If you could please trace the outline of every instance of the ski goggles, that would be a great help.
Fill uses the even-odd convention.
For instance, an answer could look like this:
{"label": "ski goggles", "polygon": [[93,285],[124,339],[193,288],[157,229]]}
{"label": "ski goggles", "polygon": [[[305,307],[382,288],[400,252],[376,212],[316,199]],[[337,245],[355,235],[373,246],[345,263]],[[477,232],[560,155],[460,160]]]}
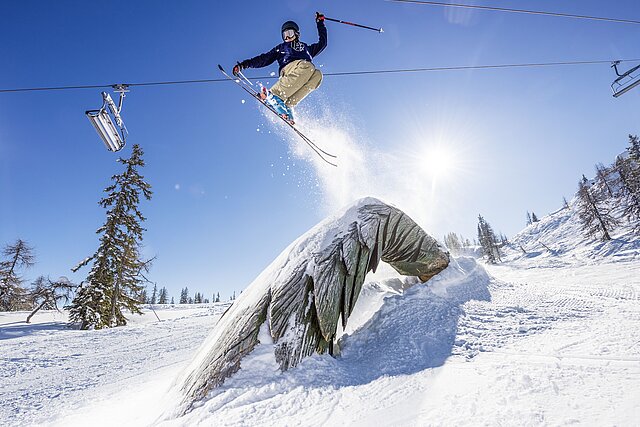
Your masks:
{"label": "ski goggles", "polygon": [[285,40],[288,38],[294,38],[296,37],[296,33],[295,30],[291,29],[284,30],[282,34],[283,40]]}

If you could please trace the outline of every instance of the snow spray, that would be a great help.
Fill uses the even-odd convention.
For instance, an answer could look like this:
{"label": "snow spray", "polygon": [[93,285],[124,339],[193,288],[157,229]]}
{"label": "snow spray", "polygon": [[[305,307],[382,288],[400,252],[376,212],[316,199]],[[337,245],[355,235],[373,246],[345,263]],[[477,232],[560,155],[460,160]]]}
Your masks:
{"label": "snow spray", "polygon": [[[334,104],[331,108],[314,106],[313,111],[304,107],[296,110],[296,114],[299,128],[320,147],[337,156],[338,168],[329,166],[321,160],[291,132],[283,126],[278,131],[287,143],[292,157],[303,160],[313,168],[314,175],[308,179],[317,180],[322,215],[329,215],[360,198],[371,196],[392,204],[403,210],[425,229],[429,229],[437,202],[435,188],[429,177],[416,159],[414,151],[390,148],[390,152],[386,152],[374,147],[364,131],[358,130],[345,112],[340,110]],[[275,126],[280,125],[275,121],[270,122]]]}

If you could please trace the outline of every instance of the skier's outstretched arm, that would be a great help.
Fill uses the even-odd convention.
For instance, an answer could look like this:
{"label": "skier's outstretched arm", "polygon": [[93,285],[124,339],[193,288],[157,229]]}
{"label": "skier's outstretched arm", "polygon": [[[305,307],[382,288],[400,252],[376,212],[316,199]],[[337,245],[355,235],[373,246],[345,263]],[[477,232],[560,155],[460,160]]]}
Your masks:
{"label": "skier's outstretched arm", "polygon": [[321,53],[327,45],[327,31],[324,20],[324,15],[316,11],[316,19],[319,38],[319,41],[309,46],[309,52],[313,58],[314,57]]}
{"label": "skier's outstretched arm", "polygon": [[234,75],[238,71],[248,68],[261,68],[270,65],[277,60],[277,48],[274,48],[268,52],[264,53],[252,58],[243,61],[238,63],[234,68]]}

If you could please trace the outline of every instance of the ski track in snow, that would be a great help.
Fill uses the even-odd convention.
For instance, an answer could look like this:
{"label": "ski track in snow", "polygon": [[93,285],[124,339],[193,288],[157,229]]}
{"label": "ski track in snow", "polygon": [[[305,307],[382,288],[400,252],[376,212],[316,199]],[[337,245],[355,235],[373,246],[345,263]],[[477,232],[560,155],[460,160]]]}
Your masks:
{"label": "ski track in snow", "polygon": [[[74,331],[61,328],[59,320],[23,328],[0,317],[0,346],[1,356],[0,425],[103,425],[226,426],[349,425],[362,426],[463,425],[635,425],[640,416],[640,263],[632,260],[587,265],[571,257],[556,259],[543,269],[539,257],[523,257],[498,266],[483,266],[468,258],[459,258],[426,286],[418,285],[402,293],[392,286],[398,279],[380,279],[366,284],[347,332],[341,341],[342,354],[337,358],[319,354],[303,361],[296,369],[280,373],[267,338],[242,363],[242,369],[187,415],[173,420],[159,420],[162,394],[181,367],[188,362],[219,316],[222,308],[203,308],[159,323],[147,316],[142,324],[102,331]],[[158,311],[161,317],[169,315],[168,311]],[[133,404],[140,401],[147,405],[142,407]]]}

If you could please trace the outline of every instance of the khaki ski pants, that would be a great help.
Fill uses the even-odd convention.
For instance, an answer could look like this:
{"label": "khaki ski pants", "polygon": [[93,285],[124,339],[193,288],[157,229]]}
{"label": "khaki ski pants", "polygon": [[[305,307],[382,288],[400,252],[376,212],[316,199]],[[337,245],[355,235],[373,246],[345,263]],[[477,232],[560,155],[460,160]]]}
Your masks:
{"label": "khaki ski pants", "polygon": [[270,90],[284,101],[287,106],[294,107],[308,95],[320,86],[322,79],[322,74],[311,62],[304,60],[297,60],[288,64],[282,69],[278,82],[274,84]]}

